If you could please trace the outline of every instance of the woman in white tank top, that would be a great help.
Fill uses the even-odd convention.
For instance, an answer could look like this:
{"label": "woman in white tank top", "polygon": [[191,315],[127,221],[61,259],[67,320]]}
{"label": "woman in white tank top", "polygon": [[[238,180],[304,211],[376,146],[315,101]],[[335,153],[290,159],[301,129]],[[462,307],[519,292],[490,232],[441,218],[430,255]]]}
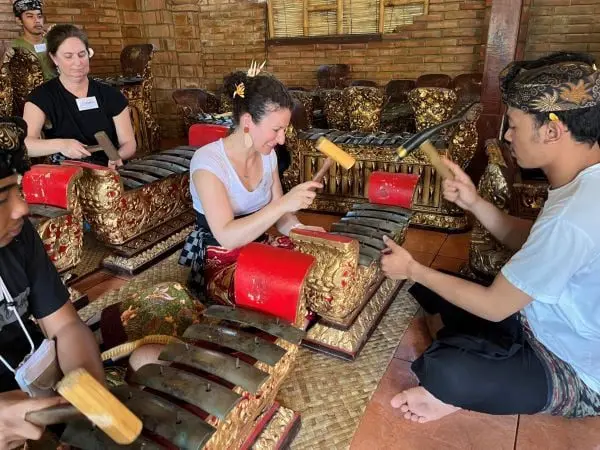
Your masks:
{"label": "woman in white tank top", "polygon": [[233,303],[233,289],[225,280],[229,281],[240,247],[257,240],[281,246],[290,246],[289,240],[268,238],[265,233],[273,224],[285,237],[292,228],[302,227],[323,230],[317,227],[305,227],[293,213],[310,206],[316,195],[315,189],[323,187],[320,183],[308,182],[300,184],[284,195],[278,173],[275,146],[284,143],[286,129],[289,125],[293,103],[291,96],[281,82],[269,75],[259,75],[252,77],[243,72],[235,72],[225,80],[225,87],[233,101],[233,119],[236,126],[235,131],[227,137],[200,148],[193,157],[190,167],[190,190],[197,216],[197,229],[189,239],[180,262],[193,266],[188,286],[198,295],[202,295],[206,300],[229,304]]}

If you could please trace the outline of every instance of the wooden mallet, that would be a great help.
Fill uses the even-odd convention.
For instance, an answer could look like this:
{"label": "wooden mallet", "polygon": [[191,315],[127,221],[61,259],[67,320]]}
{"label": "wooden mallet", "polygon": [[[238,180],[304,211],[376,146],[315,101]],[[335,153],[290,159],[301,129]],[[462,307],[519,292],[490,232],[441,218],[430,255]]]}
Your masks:
{"label": "wooden mallet", "polygon": [[431,164],[443,178],[453,180],[454,176],[452,172],[443,162],[438,152],[429,139],[440,132],[443,129],[456,124],[460,122],[473,123],[477,121],[482,112],[483,108],[482,103],[472,103],[446,122],[441,123],[416,134],[408,140],[400,147],[397,150],[398,157],[401,159],[405,157],[410,153],[418,148],[429,158]]}
{"label": "wooden mallet", "polygon": [[143,425],[140,419],[136,416],[103,385],[94,378],[84,369],[78,369],[69,373],[56,385],[55,389],[62,397],[72,404],[70,405],[63,405],[27,413],[24,419],[35,425],[44,426],[66,422],[82,415],[86,417],[118,444],[123,445],[130,444],[136,440],[141,433]]}
{"label": "wooden mallet", "polygon": [[312,181],[320,182],[325,175],[329,170],[334,161],[336,162],[347,170],[353,167],[356,161],[355,158],[348,154],[335,144],[324,137],[320,137],[316,143],[316,148],[321,152],[327,156],[327,157],[319,171],[313,176]]}
{"label": "wooden mallet", "polygon": [[102,149],[108,157],[110,161],[117,161],[121,159],[117,150],[108,136],[105,131],[101,131],[94,134],[95,138]]}

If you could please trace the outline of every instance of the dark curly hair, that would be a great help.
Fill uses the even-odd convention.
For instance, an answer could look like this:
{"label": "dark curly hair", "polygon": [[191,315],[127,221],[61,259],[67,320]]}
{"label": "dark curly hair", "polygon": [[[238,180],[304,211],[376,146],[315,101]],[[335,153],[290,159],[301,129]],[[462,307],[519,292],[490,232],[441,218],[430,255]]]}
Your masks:
{"label": "dark curly hair", "polygon": [[[264,116],[268,112],[280,109],[287,109],[292,110],[294,104],[291,96],[286,87],[281,82],[271,75],[263,74],[254,77],[250,77],[244,72],[239,71],[229,74],[224,80],[224,90],[225,94],[232,98],[233,110],[233,120],[236,125],[239,124],[240,117],[245,113],[249,113],[254,123],[258,123]],[[237,95],[233,98],[233,94],[240,83],[244,83],[244,98]]]}

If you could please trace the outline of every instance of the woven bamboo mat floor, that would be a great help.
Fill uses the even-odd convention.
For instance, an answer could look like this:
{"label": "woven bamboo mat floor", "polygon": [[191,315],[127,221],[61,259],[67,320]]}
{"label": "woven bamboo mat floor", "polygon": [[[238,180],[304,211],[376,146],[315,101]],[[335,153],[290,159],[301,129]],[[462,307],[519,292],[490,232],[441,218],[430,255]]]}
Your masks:
{"label": "woven bamboo mat floor", "polygon": [[100,268],[103,259],[111,253],[102,243],[97,240],[91,232],[89,232],[84,234],[84,242],[82,256],[80,263],[68,272],[76,276],[80,279]]}
{"label": "woven bamboo mat floor", "polygon": [[300,351],[295,367],[284,383],[277,397],[281,404],[300,413],[302,421],[302,426],[298,435],[290,447],[295,450],[314,449],[347,449],[350,444],[367,404],[385,372],[399,342],[419,308],[407,291],[409,285],[405,284],[396,297],[357,359],[352,363],[333,358],[304,349]]}
{"label": "woven bamboo mat floor", "polygon": [[[347,362],[307,350],[302,348],[295,365],[278,394],[278,400],[283,405],[300,413],[302,417],[302,428],[292,444],[292,449],[343,449],[348,448],[369,400],[385,371],[399,342],[417,311],[417,305],[407,291],[408,287],[405,283],[355,362]],[[86,320],[104,307],[118,302],[135,292],[142,286],[168,281],[185,283],[188,269],[177,264],[178,252],[140,274],[117,290],[109,292],[78,312]]]}

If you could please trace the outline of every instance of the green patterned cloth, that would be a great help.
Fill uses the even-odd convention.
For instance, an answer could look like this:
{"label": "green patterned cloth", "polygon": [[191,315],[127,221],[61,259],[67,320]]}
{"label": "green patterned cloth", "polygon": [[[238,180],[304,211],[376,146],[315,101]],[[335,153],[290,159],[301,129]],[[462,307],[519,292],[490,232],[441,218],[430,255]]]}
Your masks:
{"label": "green patterned cloth", "polygon": [[121,320],[129,340],[133,341],[149,335],[181,336],[186,329],[191,325],[198,322],[204,308],[202,304],[191,297],[181,284],[174,282],[166,282],[150,286],[131,294],[120,304]]}

